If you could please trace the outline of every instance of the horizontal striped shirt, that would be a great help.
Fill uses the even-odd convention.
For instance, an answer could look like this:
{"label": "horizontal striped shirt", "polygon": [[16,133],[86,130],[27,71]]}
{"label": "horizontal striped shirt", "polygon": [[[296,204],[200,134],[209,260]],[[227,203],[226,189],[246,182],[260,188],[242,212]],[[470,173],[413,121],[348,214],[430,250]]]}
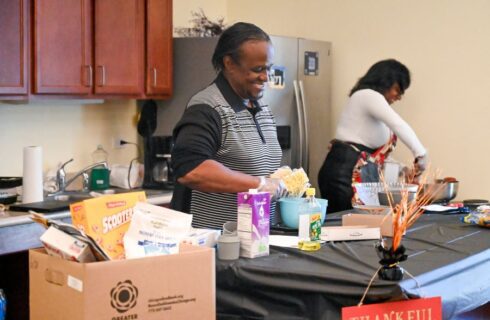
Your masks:
{"label": "horizontal striped shirt", "polygon": [[[262,104],[260,100],[254,102],[255,106],[252,110],[245,106],[242,99],[235,94],[221,73],[212,84],[192,97],[182,118],[174,130],[175,145],[172,155],[172,164],[177,178],[185,175],[207,159],[211,159],[219,162],[230,169],[255,176],[268,176],[280,166],[282,153],[277,137],[275,120],[268,106]],[[225,221],[235,221],[237,217],[237,193],[211,193],[194,190],[190,191],[177,185],[171,205],[178,210],[189,212],[193,215],[193,226],[204,228],[221,228]],[[271,220],[274,221],[274,212],[275,202],[271,206]],[[185,134],[187,128],[187,137],[178,137]],[[185,204],[176,204],[179,200]]]}

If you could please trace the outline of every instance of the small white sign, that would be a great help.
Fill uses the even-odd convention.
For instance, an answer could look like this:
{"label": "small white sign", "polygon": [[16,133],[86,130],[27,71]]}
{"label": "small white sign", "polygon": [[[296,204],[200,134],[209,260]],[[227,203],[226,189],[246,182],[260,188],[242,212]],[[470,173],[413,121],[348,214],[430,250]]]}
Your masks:
{"label": "small white sign", "polygon": [[321,240],[330,241],[341,241],[358,240],[379,239],[381,238],[380,231],[379,227],[353,226],[339,226],[337,227],[322,227],[321,235],[320,236]]}
{"label": "small white sign", "polygon": [[268,73],[268,84],[269,88],[278,89],[283,89],[285,86],[285,67],[281,66],[272,66],[269,72]]}
{"label": "small white sign", "polygon": [[68,287],[70,287],[80,292],[83,292],[83,281],[74,277],[70,275],[68,275],[67,282]]}

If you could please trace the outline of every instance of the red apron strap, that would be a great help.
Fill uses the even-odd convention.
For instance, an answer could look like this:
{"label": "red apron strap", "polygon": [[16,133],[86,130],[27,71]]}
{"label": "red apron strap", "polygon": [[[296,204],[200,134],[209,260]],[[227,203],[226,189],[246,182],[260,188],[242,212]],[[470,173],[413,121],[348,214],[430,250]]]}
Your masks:
{"label": "red apron strap", "polygon": [[352,204],[362,204],[362,202],[358,196],[354,183],[358,183],[362,182],[361,173],[361,168],[369,162],[375,163],[379,165],[383,164],[385,160],[394,149],[396,145],[397,140],[397,136],[393,133],[392,133],[387,143],[379,148],[374,152],[371,155],[366,152],[360,152],[358,159],[353,169],[352,178],[352,187],[353,191]]}

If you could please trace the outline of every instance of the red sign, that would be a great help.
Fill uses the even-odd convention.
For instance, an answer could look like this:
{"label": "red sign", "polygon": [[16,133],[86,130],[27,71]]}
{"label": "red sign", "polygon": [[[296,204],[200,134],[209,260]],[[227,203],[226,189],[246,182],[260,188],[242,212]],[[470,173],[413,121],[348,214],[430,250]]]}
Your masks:
{"label": "red sign", "polygon": [[401,301],[376,304],[372,304],[360,306],[346,307],[342,308],[342,320],[442,320],[442,310],[441,297],[433,297],[431,298],[426,298],[406,300]]}

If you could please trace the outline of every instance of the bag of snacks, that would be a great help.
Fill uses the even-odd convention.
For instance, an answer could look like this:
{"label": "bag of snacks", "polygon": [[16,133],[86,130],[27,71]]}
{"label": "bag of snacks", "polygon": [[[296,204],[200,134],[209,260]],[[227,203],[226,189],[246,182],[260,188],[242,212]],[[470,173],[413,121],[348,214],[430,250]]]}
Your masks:
{"label": "bag of snacks", "polygon": [[302,197],[306,190],[306,189],[310,187],[309,179],[306,173],[302,168],[292,169],[288,166],[284,166],[277,169],[272,175],[271,173],[271,178],[277,178],[282,180],[286,186],[288,193],[288,197]]}

